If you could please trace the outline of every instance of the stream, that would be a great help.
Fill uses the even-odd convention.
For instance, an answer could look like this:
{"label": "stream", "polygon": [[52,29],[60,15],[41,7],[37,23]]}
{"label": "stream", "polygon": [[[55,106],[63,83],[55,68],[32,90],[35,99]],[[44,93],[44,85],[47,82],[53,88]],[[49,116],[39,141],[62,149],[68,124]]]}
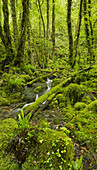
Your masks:
{"label": "stream", "polygon": [[[35,101],[34,102],[26,103],[21,108],[20,107],[15,109],[13,108],[13,109],[11,107],[7,107],[3,109],[7,109],[7,111],[5,112],[4,116],[2,115],[2,117],[4,120],[5,118],[9,118],[9,117],[16,118],[19,112],[21,112],[21,109],[22,109],[32,104],[33,103],[41,96],[46,93],[51,89],[52,80],[49,79],[48,77],[46,83],[47,84],[47,88],[46,91],[42,95],[39,94],[36,94]],[[7,115],[7,113],[9,114]],[[44,104],[45,102],[43,103]],[[7,111],[9,111],[7,112]],[[1,113],[0,114],[1,115]],[[8,109],[7,108],[8,108]],[[3,113],[2,114],[3,114]],[[1,117],[1,116],[0,117]]]}

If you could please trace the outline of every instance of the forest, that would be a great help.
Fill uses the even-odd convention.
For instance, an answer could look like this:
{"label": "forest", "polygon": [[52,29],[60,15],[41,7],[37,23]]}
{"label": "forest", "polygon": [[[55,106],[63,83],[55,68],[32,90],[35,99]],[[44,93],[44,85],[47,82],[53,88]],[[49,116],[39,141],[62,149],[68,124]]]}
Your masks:
{"label": "forest", "polygon": [[81,170],[97,170],[97,83],[97,4],[97,0],[0,0],[0,170]]}

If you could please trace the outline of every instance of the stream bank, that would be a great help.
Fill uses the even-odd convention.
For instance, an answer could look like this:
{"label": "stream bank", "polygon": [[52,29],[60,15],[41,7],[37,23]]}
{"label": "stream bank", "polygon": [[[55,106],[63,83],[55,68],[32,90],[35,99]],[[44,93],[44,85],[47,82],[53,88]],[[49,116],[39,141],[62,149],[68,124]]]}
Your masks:
{"label": "stream bank", "polygon": [[[60,85],[59,84],[67,79],[68,75],[64,78],[65,80],[58,78],[53,80],[52,85],[53,86],[51,90],[42,96],[37,99],[35,103],[40,105],[47,99],[47,95],[49,94],[49,103],[47,103],[46,107],[38,108],[41,110],[37,110],[37,117],[35,112],[35,116],[32,116],[32,122],[36,124],[37,125],[40,119],[47,120],[50,124],[50,128],[54,131],[60,131],[62,127],[65,127],[71,132],[67,135],[72,139],[75,149],[75,160],[78,156],[78,159],[82,154],[83,156],[83,165],[84,169],[88,168],[87,170],[93,169],[95,170],[97,167],[97,154],[96,150],[97,142],[96,136],[97,132],[97,128],[96,124],[97,120],[97,112],[96,105],[97,107],[97,102],[96,97],[97,99],[96,81],[96,77],[92,77],[95,75],[93,69],[89,75],[88,73],[88,76],[84,74],[84,75],[80,73],[80,75],[77,74],[74,79],[69,79],[69,83],[64,83]],[[5,119],[12,116],[12,109],[17,108],[15,107],[20,108],[24,106],[26,103],[22,102],[20,107],[19,104],[11,104],[11,106],[1,106],[1,113],[0,115],[3,115]],[[32,112],[34,104],[32,106],[28,106],[28,107],[24,109],[26,112]],[[35,95],[37,94],[38,90],[40,90],[40,87],[36,88]],[[17,115],[16,114],[15,119],[17,119]],[[47,87],[47,85],[45,90],[46,92]],[[91,78],[92,80],[92,85],[91,82]],[[17,89],[17,86],[14,87]],[[45,83],[46,85],[46,80]],[[23,84],[22,85],[25,87]],[[90,87],[91,84],[91,89]],[[8,88],[7,91],[8,93]]]}

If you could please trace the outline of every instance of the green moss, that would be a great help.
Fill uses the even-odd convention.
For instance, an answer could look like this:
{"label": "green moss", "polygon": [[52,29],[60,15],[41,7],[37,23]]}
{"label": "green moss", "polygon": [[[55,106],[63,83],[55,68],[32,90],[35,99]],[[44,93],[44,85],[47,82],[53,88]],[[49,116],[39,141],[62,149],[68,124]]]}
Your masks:
{"label": "green moss", "polygon": [[36,69],[34,69],[36,68],[29,64],[24,66],[24,71],[29,74],[33,74],[33,71],[34,73]]}
{"label": "green moss", "polygon": [[35,88],[34,91],[35,93],[39,93],[41,90],[41,86],[39,86]]}
{"label": "green moss", "polygon": [[24,79],[19,77],[15,75],[13,75],[9,80],[9,84],[8,85],[10,90],[12,91],[14,88],[15,91],[19,91],[22,90],[25,85],[25,80]]}
{"label": "green moss", "polygon": [[54,118],[54,124],[56,124],[56,125],[60,123],[60,121],[56,118]]}
{"label": "green moss", "polygon": [[[10,169],[14,170],[19,169],[18,162],[17,158],[18,158],[20,153],[21,157],[19,158],[22,158],[24,152],[22,153],[16,148],[20,147],[19,143],[20,145],[21,143],[21,150],[22,148],[25,150],[27,149],[22,147],[26,146],[27,147],[29,146],[24,142],[27,142],[27,139],[28,139],[28,143],[30,147],[29,150],[30,151],[28,156],[25,161],[23,161],[22,167],[21,169],[26,170],[37,169],[35,170],[41,169],[43,170],[48,169],[48,170],[52,167],[55,170],[59,170],[61,165],[62,169],[64,169],[68,170],[68,165],[70,161],[72,161],[74,153],[73,145],[71,139],[66,135],[64,131],[54,131],[49,128],[50,124],[44,120],[41,120],[40,124],[36,126],[35,126],[34,130],[32,125],[28,132],[30,138],[27,138],[27,130],[24,134],[24,130],[19,132],[21,133],[18,135],[19,131],[18,131],[17,126],[15,120],[11,119],[7,119],[5,120],[0,122],[0,168],[3,170],[3,169],[8,170],[6,169],[12,170]],[[13,140],[10,141],[11,137],[12,137],[13,133],[16,134],[16,130],[15,129],[15,133],[14,132],[14,128],[16,128],[17,129],[17,135],[14,136]],[[10,146],[12,147],[8,153],[7,149],[6,151],[4,150]],[[10,145],[11,141],[14,142],[13,145]],[[24,135],[26,135],[26,139],[25,140]],[[31,142],[30,140],[31,137]]]}
{"label": "green moss", "polygon": [[11,137],[13,132],[14,132],[14,130],[17,125],[16,126],[16,121],[13,119],[10,118],[8,119],[3,120],[0,124],[0,149],[1,151],[3,147],[3,150],[8,144],[9,141]]}
{"label": "green moss", "polygon": [[77,102],[76,104],[75,102],[74,109],[77,110],[83,110],[87,105],[85,103],[81,102]]}
{"label": "green moss", "polygon": [[86,109],[90,111],[92,111],[97,112],[97,100],[96,100],[92,102],[87,106],[87,108]]}
{"label": "green moss", "polygon": [[[0,155],[0,169],[3,170],[19,170],[19,168],[18,163],[17,163],[13,160],[14,156],[14,154],[12,158],[12,155],[8,154],[10,155],[3,156],[5,155],[1,156],[1,154],[3,154],[2,152]],[[12,159],[12,160],[11,161],[11,159]]]}
{"label": "green moss", "polygon": [[23,80],[28,81],[32,78],[28,75],[22,75],[24,74],[20,75],[20,78],[25,79]]}
{"label": "green moss", "polygon": [[3,105],[9,106],[10,104],[9,100],[5,98],[1,97],[0,100],[0,106],[5,106]]}
{"label": "green moss", "polygon": [[50,123],[49,123],[44,119],[42,120],[41,120],[39,124],[39,128],[43,128],[41,129],[46,128],[50,128]]}
{"label": "green moss", "polygon": [[[61,165],[62,169],[64,169],[68,170],[68,164],[73,158],[73,146],[70,138],[68,138],[66,134],[62,131],[55,131],[48,129],[50,128],[45,128],[43,132],[43,130],[38,133],[37,135],[38,143],[36,143],[35,153],[33,155],[33,151],[31,152],[29,156],[26,160],[22,167],[23,170],[34,169],[39,170],[37,169],[47,170],[51,169],[51,168],[55,170],[59,170]],[[35,161],[35,165],[34,163]]]}
{"label": "green moss", "polygon": [[90,104],[91,103],[91,99],[89,95],[85,96],[84,96],[81,101],[87,104]]}
{"label": "green moss", "polygon": [[31,110],[36,109],[34,108],[38,108],[38,106],[44,102],[44,101],[49,99],[47,98],[51,96],[49,95],[53,95],[51,94],[58,92],[56,93],[60,92],[60,88],[64,85],[67,84],[68,81],[71,81],[71,78],[68,79],[62,82],[56,86],[52,88],[49,92],[41,96],[32,104],[26,108],[25,109],[25,110],[26,115],[27,113],[32,114]]}
{"label": "green moss", "polygon": [[14,132],[15,127],[17,127],[16,123],[14,119],[8,118],[10,119],[6,119],[0,122],[0,169],[5,170],[19,170],[18,164],[14,161],[14,155],[12,156],[13,155],[9,153],[8,155],[6,152],[6,150],[5,150],[8,145],[9,142]]}
{"label": "green moss", "polygon": [[60,83],[60,79],[54,79],[52,83],[52,87],[54,87],[58,84]]}
{"label": "green moss", "polygon": [[65,98],[63,94],[59,94],[56,96],[56,100],[57,99],[59,103],[65,103]]}
{"label": "green moss", "polygon": [[64,94],[67,99],[68,102],[68,100],[73,104],[74,104],[80,100],[81,100],[81,88],[78,84],[74,84],[72,83],[68,86],[67,86],[64,92]]}

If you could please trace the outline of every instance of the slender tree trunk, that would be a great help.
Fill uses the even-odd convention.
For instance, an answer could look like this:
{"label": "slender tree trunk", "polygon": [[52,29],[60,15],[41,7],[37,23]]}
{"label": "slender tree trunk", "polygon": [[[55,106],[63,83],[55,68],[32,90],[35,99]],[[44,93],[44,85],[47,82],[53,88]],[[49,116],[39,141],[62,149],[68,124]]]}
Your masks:
{"label": "slender tree trunk", "polygon": [[47,64],[49,56],[48,44],[49,38],[49,0],[47,0],[47,30],[46,41],[47,39],[46,44],[46,64]]}
{"label": "slender tree trunk", "polygon": [[[93,50],[94,44],[93,30],[93,28],[91,18],[91,0],[88,0],[88,9],[89,19],[90,29],[91,33],[92,45],[92,50]],[[95,62],[95,59],[94,50],[93,53],[93,59]]]}
{"label": "slender tree trunk", "polygon": [[23,62],[24,58],[24,53],[25,39],[26,30],[27,24],[27,17],[29,6],[29,0],[24,0],[22,1],[23,11],[22,18],[21,27],[21,31],[20,42],[18,48],[16,60],[14,62],[15,65],[21,66],[22,63],[23,65],[24,60]]}
{"label": "slender tree trunk", "polygon": [[39,9],[42,22],[43,26],[44,34],[44,39],[45,37],[45,25],[42,13],[41,7],[40,0],[38,0]]}
{"label": "slender tree trunk", "polygon": [[0,22],[0,34],[3,44],[4,42],[6,54],[6,59],[4,60],[3,67],[7,64],[12,63],[12,62],[14,58],[14,52],[12,46],[12,41],[10,32],[9,21],[9,17],[8,4],[8,0],[2,0],[3,4],[3,8],[4,20],[4,33],[3,35],[3,30]]}
{"label": "slender tree trunk", "polygon": [[71,20],[71,10],[72,0],[68,0],[67,13],[67,21],[68,29],[69,43],[69,62],[72,67],[73,52],[73,38],[72,33]]}
{"label": "slender tree trunk", "polygon": [[52,59],[54,63],[55,48],[55,0],[51,1],[53,2],[52,15],[52,42],[53,46],[52,51]]}
{"label": "slender tree trunk", "polygon": [[90,63],[91,65],[91,60],[93,57],[92,46],[91,45],[90,38],[89,25],[89,18],[87,16],[87,0],[84,0],[84,13],[85,27],[86,37],[88,49],[89,54],[91,58],[90,59]]}
{"label": "slender tree trunk", "polygon": [[49,0],[47,0],[47,40],[49,36]]}
{"label": "slender tree trunk", "polygon": [[39,38],[41,38],[41,18],[39,14]]}
{"label": "slender tree trunk", "polygon": [[76,61],[77,53],[78,42],[79,40],[80,32],[82,17],[82,12],[83,0],[80,0],[80,6],[78,18],[77,23],[75,36],[74,41],[74,46],[73,53],[74,51],[73,58],[73,68],[74,66]]}
{"label": "slender tree trunk", "polygon": [[[29,20],[29,6],[28,6],[28,11],[27,11],[27,41],[28,41],[28,50],[27,50],[27,56],[29,57],[27,59],[30,64],[32,64],[34,62],[32,61],[32,45],[31,45],[31,38],[32,36],[31,36],[31,25],[30,25],[30,20]],[[29,5],[29,4],[28,4]]]}
{"label": "slender tree trunk", "polygon": [[17,46],[18,34],[18,29],[16,15],[16,11],[15,4],[15,0],[10,0],[12,13],[13,25],[14,41],[15,47],[17,50]]}

